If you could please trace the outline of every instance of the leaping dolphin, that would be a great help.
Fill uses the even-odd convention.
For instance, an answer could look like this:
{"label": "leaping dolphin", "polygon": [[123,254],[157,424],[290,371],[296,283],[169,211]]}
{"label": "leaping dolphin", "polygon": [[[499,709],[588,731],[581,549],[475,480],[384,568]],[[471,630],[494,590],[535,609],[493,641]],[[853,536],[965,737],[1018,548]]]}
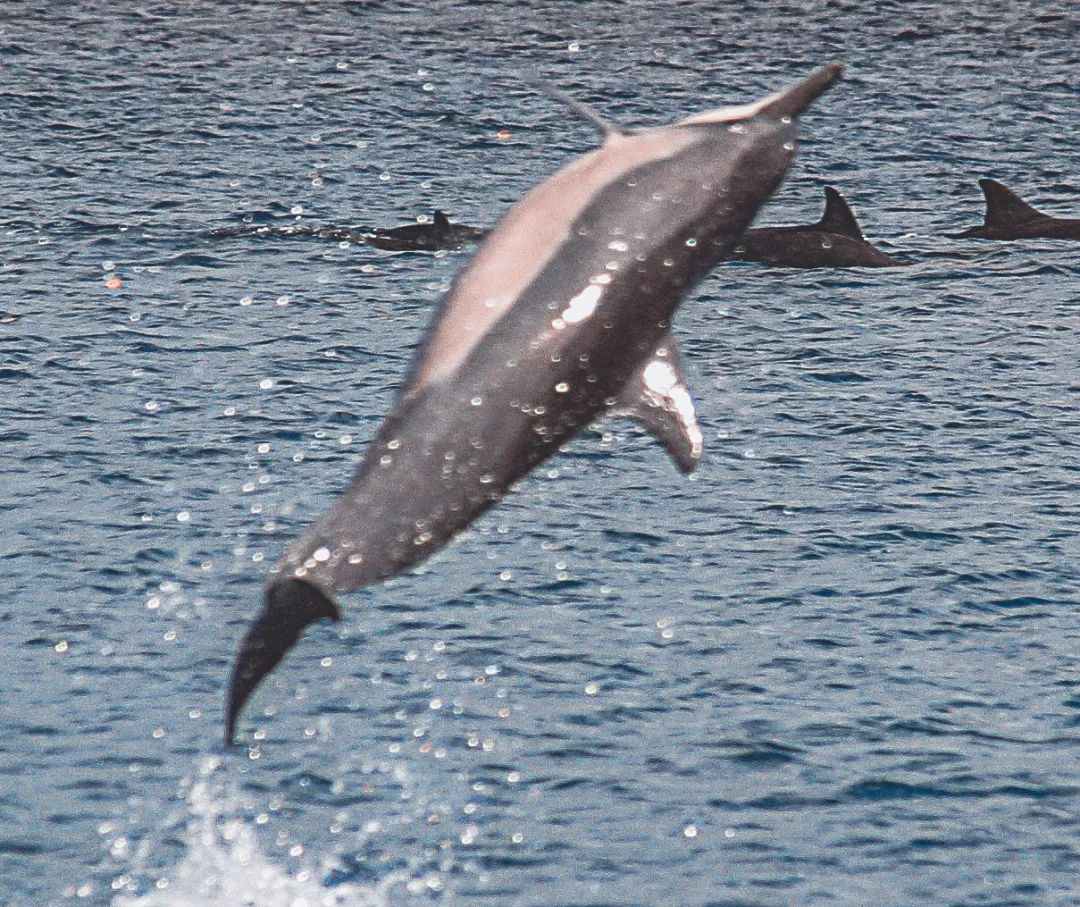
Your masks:
{"label": "leaping dolphin", "polygon": [[759,262],[774,266],[800,268],[898,267],[904,264],[877,249],[865,239],[857,220],[843,195],[832,186],[825,186],[826,204],[822,218],[814,224],[802,225],[752,228],[738,240],[729,255],[731,259]]}
{"label": "leaping dolphin", "polygon": [[701,455],[702,437],[671,333],[671,320],[681,300],[727,252],[783,178],[795,153],[795,119],[841,75],[840,64],[823,67],[793,87],[754,104],[714,110],[671,125],[630,133],[586,113],[604,132],[601,146],[568,164],[514,204],[453,282],[389,414],[371,442],[347,490],[318,522],[287,549],[268,580],[262,608],[239,645],[226,695],[225,738],[231,743],[240,711],[262,678],[277,665],[307,625],[319,618],[340,619],[334,596],[388,579],[425,559],[500,499],[510,486],[592,422],[614,412],[631,414],[665,445],[682,471],[692,471]]}
{"label": "leaping dolphin", "polygon": [[978,180],[986,201],[986,211],[983,225],[971,228],[959,233],[945,235],[950,238],[980,238],[998,240],[1009,240],[1041,238],[1080,240],[1080,218],[1058,218],[1040,211],[1025,202],[1015,193],[1001,183],[988,178]]}

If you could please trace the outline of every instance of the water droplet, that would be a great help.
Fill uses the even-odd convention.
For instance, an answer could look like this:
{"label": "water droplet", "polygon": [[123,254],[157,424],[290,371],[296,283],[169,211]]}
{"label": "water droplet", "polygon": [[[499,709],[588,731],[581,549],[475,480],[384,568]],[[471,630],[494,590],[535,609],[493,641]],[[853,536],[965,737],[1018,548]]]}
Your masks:
{"label": "water droplet", "polygon": [[554,390],[558,393],[565,393],[569,391],[570,387],[567,382],[560,382],[554,386]]}

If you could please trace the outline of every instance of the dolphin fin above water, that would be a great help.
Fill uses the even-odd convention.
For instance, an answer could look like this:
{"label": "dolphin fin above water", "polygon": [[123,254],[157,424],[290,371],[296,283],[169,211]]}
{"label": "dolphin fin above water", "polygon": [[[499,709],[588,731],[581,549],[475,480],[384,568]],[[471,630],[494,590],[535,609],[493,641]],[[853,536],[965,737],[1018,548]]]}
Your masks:
{"label": "dolphin fin above water", "polygon": [[822,217],[817,226],[822,231],[850,237],[860,241],[865,241],[861,228],[849,204],[840,192],[832,186],[826,186],[824,191],[826,196],[826,206]]}
{"label": "dolphin fin above water", "polygon": [[881,251],[867,241],[853,212],[843,195],[833,186],[825,186],[826,205],[823,215],[817,222],[803,225],[752,228],[737,242],[730,255],[731,259],[758,262],[777,267],[807,268],[898,267],[904,264]]}
{"label": "dolphin fin above water", "polygon": [[1080,218],[1062,218],[1047,214],[1032,206],[1003,184],[990,178],[983,178],[978,181],[986,202],[986,210],[983,224],[955,234],[944,234],[949,238],[977,238],[1007,240],[1035,238],[1080,239]]}
{"label": "dolphin fin above water", "polygon": [[623,136],[628,134],[625,130],[609,121],[591,106],[567,93],[544,81],[525,75],[522,80],[527,84],[565,106],[599,131],[602,142],[613,136]]}
{"label": "dolphin fin above water", "polygon": [[468,244],[483,239],[489,230],[451,221],[445,212],[435,209],[430,221],[414,223],[392,228],[376,228],[365,233],[361,240],[367,244],[385,251],[435,251],[460,248]]}
{"label": "dolphin fin above water", "polygon": [[288,547],[267,582],[262,607],[239,644],[226,695],[225,737],[232,742],[240,712],[256,688],[314,620],[339,617],[333,594],[359,589],[399,574],[430,556],[499,500],[512,485],[596,420],[627,408],[671,453],[681,470],[691,471],[701,452],[701,436],[670,335],[671,320],[682,299],[722,259],[784,177],[794,155],[795,119],[841,76],[842,66],[823,67],[790,89],[755,105],[714,111],[674,125],[608,135],[599,147],[571,162],[525,195],[502,219],[453,282],[436,314],[392,409],[370,443],[348,487],[318,522]]}

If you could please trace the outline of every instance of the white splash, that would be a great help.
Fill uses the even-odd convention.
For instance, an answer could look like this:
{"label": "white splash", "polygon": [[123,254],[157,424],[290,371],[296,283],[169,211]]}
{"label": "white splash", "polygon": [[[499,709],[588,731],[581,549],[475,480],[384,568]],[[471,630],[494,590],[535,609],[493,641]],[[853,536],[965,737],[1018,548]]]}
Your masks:
{"label": "white splash", "polygon": [[229,814],[238,806],[220,791],[221,786],[211,776],[220,765],[220,760],[207,758],[188,792],[184,855],[176,865],[157,872],[151,893],[135,896],[122,893],[136,889],[130,875],[117,877],[112,887],[119,890],[110,907],[231,907],[248,904],[264,907],[386,907],[394,890],[411,890],[418,881],[401,871],[394,872],[371,887],[354,884],[323,885],[327,867],[293,869],[277,863],[262,852],[254,824]]}

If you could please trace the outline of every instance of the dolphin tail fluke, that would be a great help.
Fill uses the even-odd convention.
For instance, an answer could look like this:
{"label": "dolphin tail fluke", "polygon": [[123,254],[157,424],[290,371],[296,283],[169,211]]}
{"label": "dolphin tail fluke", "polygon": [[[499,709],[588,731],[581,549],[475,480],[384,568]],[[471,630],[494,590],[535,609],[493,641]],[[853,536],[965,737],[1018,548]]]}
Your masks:
{"label": "dolphin tail fluke", "polygon": [[237,721],[246,702],[265,676],[279,663],[309,624],[323,617],[337,621],[340,617],[338,607],[330,597],[312,584],[293,578],[271,581],[265,592],[263,609],[249,628],[238,649],[228,687],[225,718],[225,741],[227,746],[233,743]]}
{"label": "dolphin tail fluke", "polygon": [[1046,215],[1025,202],[1014,192],[1002,184],[992,179],[985,178],[978,180],[986,201],[985,226],[1001,226],[1017,224],[1045,217]]}

